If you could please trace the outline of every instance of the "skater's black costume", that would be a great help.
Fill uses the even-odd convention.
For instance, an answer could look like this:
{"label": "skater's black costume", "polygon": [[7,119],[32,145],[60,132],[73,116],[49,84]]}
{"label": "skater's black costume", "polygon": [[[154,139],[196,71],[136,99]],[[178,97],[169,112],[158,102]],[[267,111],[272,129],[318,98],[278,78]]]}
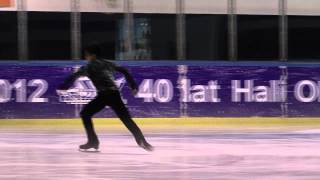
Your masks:
{"label": "skater's black costume", "polygon": [[88,139],[88,143],[80,146],[80,149],[88,149],[92,148],[99,149],[99,141],[94,129],[92,121],[92,118],[95,114],[104,109],[105,106],[110,106],[121,120],[134,136],[136,141],[138,145],[147,150],[151,150],[152,146],[148,144],[139,128],[136,124],[132,119],[128,110],[122,100],[120,94],[119,90],[114,81],[113,72],[117,71],[123,73],[132,90],[137,90],[137,85],[132,77],[125,68],[118,66],[112,62],[107,60],[101,59],[97,59],[90,62],[86,65],[82,67],[75,73],[68,77],[65,82],[58,88],[62,90],[68,89],[79,76],[87,76],[92,81],[95,86],[97,90],[97,97],[93,100],[83,108],[80,114],[87,134]]}

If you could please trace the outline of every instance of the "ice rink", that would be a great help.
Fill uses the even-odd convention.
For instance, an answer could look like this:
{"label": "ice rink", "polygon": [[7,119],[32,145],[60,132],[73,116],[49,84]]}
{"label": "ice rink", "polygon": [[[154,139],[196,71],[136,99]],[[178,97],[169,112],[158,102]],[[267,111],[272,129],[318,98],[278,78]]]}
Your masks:
{"label": "ice rink", "polygon": [[0,179],[31,179],[40,180],[67,179],[100,180],[113,179],[117,180],[134,179],[162,179],[166,180],[179,179],[183,180],[190,179],[304,179],[320,179],[320,130],[311,130],[279,132],[222,132],[217,131],[196,133],[197,132],[161,133],[147,133],[148,140],[156,147],[154,152],[146,152],[136,146],[132,137],[125,133],[106,133],[100,134],[101,142],[101,153],[84,153],[77,150],[78,145],[84,142],[85,138],[82,133],[32,132],[7,131],[1,130],[0,135]]}

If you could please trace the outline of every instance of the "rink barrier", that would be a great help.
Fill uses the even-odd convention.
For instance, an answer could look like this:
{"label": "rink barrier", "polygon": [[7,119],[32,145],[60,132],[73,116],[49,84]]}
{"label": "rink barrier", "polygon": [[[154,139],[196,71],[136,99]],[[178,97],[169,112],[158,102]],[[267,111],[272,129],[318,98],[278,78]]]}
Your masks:
{"label": "rink barrier", "polygon": [[[124,100],[134,117],[145,118],[212,117],[320,117],[318,106],[320,98],[320,63],[283,62],[275,61],[241,61],[237,62],[221,61],[117,61],[118,64],[127,67],[138,82],[140,91],[137,97],[132,96],[123,76],[116,74],[116,81],[122,92]],[[63,94],[56,94],[56,87],[71,73],[87,62],[84,61],[0,61],[0,118],[4,119],[37,118],[77,118],[82,107],[96,96],[95,90],[88,78],[80,78],[71,89]],[[104,118],[115,117],[111,109],[107,108],[96,117]]]}

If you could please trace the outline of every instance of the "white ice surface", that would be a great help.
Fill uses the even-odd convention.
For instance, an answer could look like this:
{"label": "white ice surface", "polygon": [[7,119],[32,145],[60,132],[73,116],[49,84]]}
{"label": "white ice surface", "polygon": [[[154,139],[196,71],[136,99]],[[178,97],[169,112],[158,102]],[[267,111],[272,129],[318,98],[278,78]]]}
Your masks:
{"label": "white ice surface", "polygon": [[77,150],[78,145],[85,141],[85,136],[81,134],[28,133],[10,132],[0,132],[0,179],[19,179],[23,180],[30,179],[40,180],[71,179],[84,180],[99,179],[103,180],[110,179],[120,180],[131,179],[162,179],[166,180],[179,179],[183,180],[194,179],[313,179],[320,179],[320,136],[319,131],[278,133],[238,133],[174,134],[147,134],[148,140],[157,148],[151,154],[136,146],[132,136],[119,134],[101,134],[101,153],[82,153]]}

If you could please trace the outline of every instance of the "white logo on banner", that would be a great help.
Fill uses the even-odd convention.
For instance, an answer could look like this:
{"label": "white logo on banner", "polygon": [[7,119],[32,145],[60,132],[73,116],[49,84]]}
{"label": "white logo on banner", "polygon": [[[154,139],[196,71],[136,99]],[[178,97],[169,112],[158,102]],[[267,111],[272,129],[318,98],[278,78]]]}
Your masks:
{"label": "white logo on banner", "polygon": [[[70,89],[65,91],[59,91],[58,93],[59,97],[59,101],[62,102],[69,104],[86,104],[88,103],[96,97],[97,93],[95,88],[93,84],[88,77],[80,77],[74,84],[73,88]],[[126,81],[124,77],[115,80],[116,84],[120,91],[124,86],[126,82]]]}

